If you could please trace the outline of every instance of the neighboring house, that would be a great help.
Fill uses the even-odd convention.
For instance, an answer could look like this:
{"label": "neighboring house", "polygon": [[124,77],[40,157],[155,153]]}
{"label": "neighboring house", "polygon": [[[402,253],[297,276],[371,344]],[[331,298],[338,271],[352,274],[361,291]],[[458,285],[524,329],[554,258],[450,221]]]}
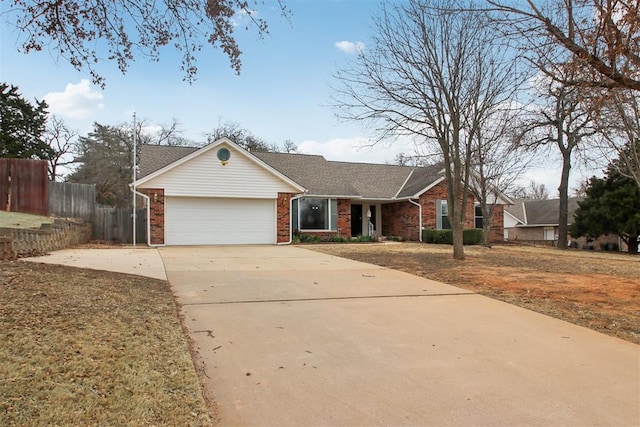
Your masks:
{"label": "neighboring house", "polygon": [[[520,199],[514,201],[513,205],[504,207],[504,230],[506,239],[510,241],[536,242],[541,243],[554,244],[558,241],[559,218],[559,199],[541,200]],[[619,244],[617,236],[602,236],[595,241],[588,241],[584,238],[574,239],[568,234],[569,243],[573,242],[573,246],[582,248],[590,245],[598,249],[600,243],[614,243]],[[568,225],[572,224],[579,203],[583,198],[573,197],[568,200]]]}
{"label": "neighboring house", "polygon": [[[313,155],[261,152],[249,152],[224,138],[201,148],[142,145],[140,157],[140,177],[135,184],[136,190],[149,200],[149,243],[155,245],[256,244],[291,243],[294,234],[314,234],[326,239],[337,235],[348,238],[355,236],[396,236],[411,240],[421,240],[421,228],[438,229],[448,228],[445,178],[442,165],[419,167],[327,161],[323,156]],[[482,227],[482,218],[470,197],[465,227]],[[497,205],[494,214],[494,240],[503,240],[503,205]]]}

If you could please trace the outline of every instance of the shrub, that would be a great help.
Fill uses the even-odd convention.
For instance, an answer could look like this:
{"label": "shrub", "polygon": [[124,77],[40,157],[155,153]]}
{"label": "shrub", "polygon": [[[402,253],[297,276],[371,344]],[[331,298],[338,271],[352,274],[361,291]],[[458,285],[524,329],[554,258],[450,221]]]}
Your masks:
{"label": "shrub", "polygon": [[[453,239],[452,230],[449,229],[445,230],[424,229],[423,232],[423,242],[437,244],[453,244]],[[482,243],[483,233],[483,229],[465,229],[463,232],[463,244],[468,245],[476,245]]]}
{"label": "shrub", "polygon": [[452,230],[448,229],[446,230],[442,230],[424,229],[423,232],[423,242],[427,243],[440,244],[452,244]]}
{"label": "shrub", "polygon": [[339,243],[347,242],[348,240],[347,238],[336,234],[329,237],[328,241],[330,242]]}
{"label": "shrub", "polygon": [[300,234],[299,237],[301,243],[316,243],[321,241],[321,240],[320,236],[313,234]]}
{"label": "shrub", "polygon": [[463,245],[477,245],[482,243],[483,237],[483,230],[478,228],[471,229],[467,229],[463,230]]}

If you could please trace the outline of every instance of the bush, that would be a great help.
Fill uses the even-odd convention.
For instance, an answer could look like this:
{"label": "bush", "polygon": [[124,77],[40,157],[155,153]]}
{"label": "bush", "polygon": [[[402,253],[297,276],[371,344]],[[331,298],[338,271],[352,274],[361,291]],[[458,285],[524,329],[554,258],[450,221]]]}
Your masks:
{"label": "bush", "polygon": [[[452,230],[449,229],[445,230],[424,229],[423,232],[423,242],[437,244],[453,244],[453,239]],[[483,229],[467,229],[463,230],[463,245],[476,245],[482,243],[483,233]]]}
{"label": "bush", "polygon": [[439,230],[427,229],[423,231],[423,242],[427,243],[440,244],[452,244],[452,230],[449,229],[445,230]]}
{"label": "bush", "polygon": [[321,239],[318,235],[312,234],[300,234],[299,237],[301,243],[316,243],[321,241]]}
{"label": "bush", "polygon": [[328,241],[330,242],[339,243],[343,243],[348,241],[348,239],[347,238],[336,234],[329,237]]}
{"label": "bush", "polygon": [[467,229],[463,230],[463,245],[477,245],[482,243],[483,237],[483,230],[478,228],[471,229]]}

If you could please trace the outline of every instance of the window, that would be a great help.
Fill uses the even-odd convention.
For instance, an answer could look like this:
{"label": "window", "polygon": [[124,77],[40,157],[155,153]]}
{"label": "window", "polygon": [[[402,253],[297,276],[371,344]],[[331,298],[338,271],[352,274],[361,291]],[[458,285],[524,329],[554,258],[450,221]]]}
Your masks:
{"label": "window", "polygon": [[293,205],[292,213],[294,228],[301,230],[337,230],[337,204],[335,199],[321,199],[303,198],[294,201]]}
{"label": "window", "polygon": [[475,210],[474,227],[477,228],[482,229],[483,227],[483,214],[481,205],[477,204],[476,206],[475,204]]}
{"label": "window", "polygon": [[451,229],[451,227],[448,216],[448,209],[446,200],[437,200],[436,203],[436,229]]}

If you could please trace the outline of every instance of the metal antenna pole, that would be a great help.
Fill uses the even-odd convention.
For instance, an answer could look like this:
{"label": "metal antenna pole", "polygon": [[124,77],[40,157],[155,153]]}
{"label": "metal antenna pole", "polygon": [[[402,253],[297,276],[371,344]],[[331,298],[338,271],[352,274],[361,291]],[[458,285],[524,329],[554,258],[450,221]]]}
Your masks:
{"label": "metal antenna pole", "polygon": [[133,212],[132,216],[133,220],[133,239],[132,237],[133,245],[134,250],[136,246],[136,224],[137,220],[136,209],[136,189],[135,184],[136,180],[137,158],[136,135],[137,131],[136,126],[136,114],[134,111],[133,116],[133,166],[132,170],[133,180],[132,187],[133,185]]}

